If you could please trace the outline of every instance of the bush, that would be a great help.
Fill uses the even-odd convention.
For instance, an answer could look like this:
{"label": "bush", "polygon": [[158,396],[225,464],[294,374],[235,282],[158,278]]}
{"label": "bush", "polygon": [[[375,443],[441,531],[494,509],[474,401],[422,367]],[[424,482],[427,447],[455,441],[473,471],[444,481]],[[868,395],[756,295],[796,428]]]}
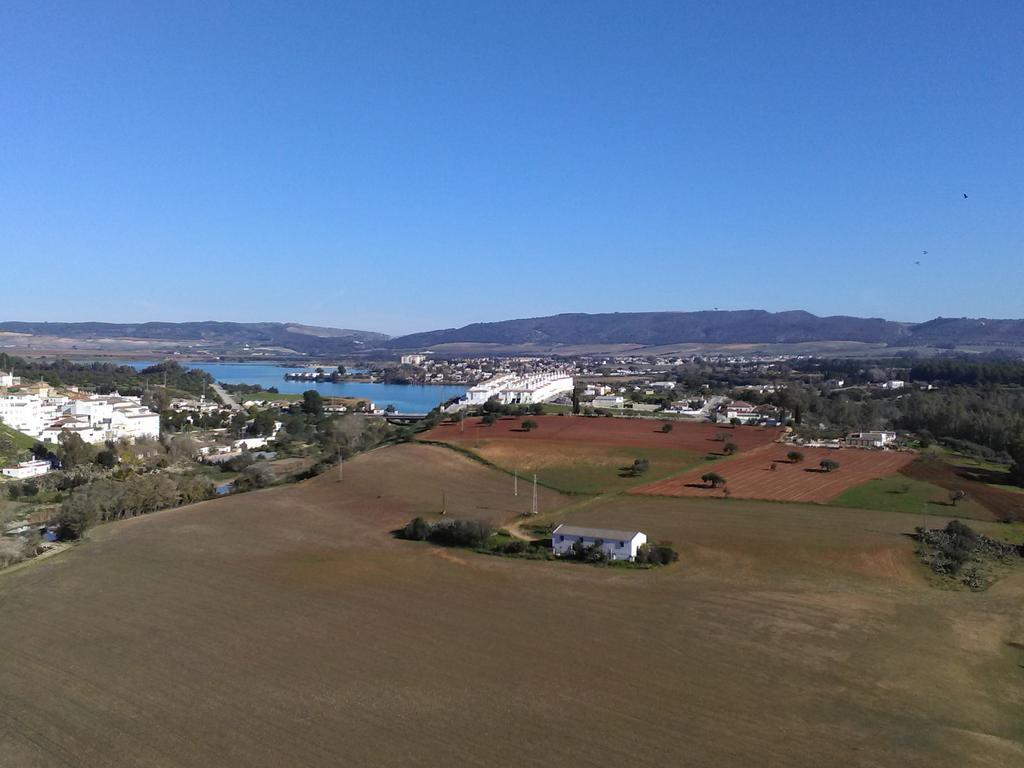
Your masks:
{"label": "bush", "polygon": [[403,538],[410,540],[420,541],[424,541],[428,539],[431,531],[431,525],[421,517],[416,517],[406,525],[403,531]]}
{"label": "bush", "polygon": [[496,423],[498,419],[498,414],[491,412],[485,412],[482,418],[482,423],[488,425],[492,425]]}
{"label": "bush", "polygon": [[664,433],[670,433],[673,429],[673,424],[667,422],[662,424],[660,432]]}
{"label": "bush", "polygon": [[801,463],[804,459],[804,454],[799,451],[791,451],[787,453],[787,460],[792,463]]}
{"label": "bush", "polygon": [[738,452],[739,446],[732,442],[727,442],[723,447],[723,452],[728,455],[732,455]]}
{"label": "bush", "polygon": [[833,460],[829,459],[824,459],[819,464],[820,468],[826,472],[831,472],[839,469],[840,465],[839,463]]}
{"label": "bush", "polygon": [[667,565],[672,563],[678,561],[679,557],[678,553],[668,541],[663,543],[649,544],[650,543],[643,544],[638,550],[635,562],[639,564],[662,565]]}
{"label": "bush", "polygon": [[650,463],[648,459],[644,458],[636,458],[628,471],[629,474],[634,477],[644,475],[649,469]]}
{"label": "bush", "polygon": [[494,533],[494,528],[489,523],[479,520],[460,520],[444,521],[432,524],[418,516],[408,523],[401,532],[402,538],[413,540],[425,540],[445,546],[476,548],[483,547]]}
{"label": "bush", "polygon": [[536,421],[530,420],[526,420],[522,422],[521,427],[524,431],[531,431],[539,426]]}

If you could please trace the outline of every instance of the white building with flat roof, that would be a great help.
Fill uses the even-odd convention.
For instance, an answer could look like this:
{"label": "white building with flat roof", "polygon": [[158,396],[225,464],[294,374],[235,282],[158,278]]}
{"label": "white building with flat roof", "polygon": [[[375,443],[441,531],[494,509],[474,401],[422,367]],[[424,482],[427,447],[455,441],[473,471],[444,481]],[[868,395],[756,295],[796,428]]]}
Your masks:
{"label": "white building with flat roof", "polygon": [[885,448],[895,442],[896,438],[896,432],[876,431],[860,432],[850,433],[845,440],[846,445],[850,447],[867,448]]}
{"label": "white building with flat roof", "polygon": [[42,460],[31,460],[33,461],[22,462],[11,467],[0,468],[0,474],[15,479],[25,479],[46,474],[51,468],[50,462]]}
{"label": "white building with flat roof", "polygon": [[647,542],[647,535],[640,531],[628,531],[572,526],[561,524],[552,533],[552,548],[556,555],[572,554],[573,546],[578,543],[586,547],[592,547],[599,543],[609,560],[634,560],[640,547]]}
{"label": "white building with flat roof", "polygon": [[522,374],[503,374],[479,383],[468,389],[462,403],[466,405],[482,405],[495,396],[502,404],[529,404],[546,402],[562,394],[573,392],[574,380],[570,373],[556,372],[554,373]]}

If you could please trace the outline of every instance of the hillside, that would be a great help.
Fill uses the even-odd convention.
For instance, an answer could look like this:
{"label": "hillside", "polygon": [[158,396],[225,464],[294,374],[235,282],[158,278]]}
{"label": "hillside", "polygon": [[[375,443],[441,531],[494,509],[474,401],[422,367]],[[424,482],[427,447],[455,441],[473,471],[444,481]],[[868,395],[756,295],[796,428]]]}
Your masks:
{"label": "hillside", "polygon": [[307,326],[299,324],[273,323],[241,323],[205,321],[180,323],[154,322],[131,324],[88,322],[74,323],[26,322],[0,322],[0,332],[29,335],[43,339],[92,342],[94,347],[112,346],[116,341],[132,340],[176,344],[187,350],[201,351],[232,350],[245,347],[260,347],[311,355],[348,353],[379,345],[389,338],[384,334],[365,331]]}
{"label": "hillside", "polygon": [[875,318],[867,319],[843,316],[819,317],[803,311],[773,313],[761,310],[737,311],[654,312],[584,314],[563,314],[545,317],[473,324],[460,328],[413,334],[392,339],[387,344],[391,349],[419,348],[448,343],[553,344],[635,344],[653,346],[684,342],[719,344],[742,343],[791,343],[839,340],[878,343],[890,343],[905,340],[909,325]]}

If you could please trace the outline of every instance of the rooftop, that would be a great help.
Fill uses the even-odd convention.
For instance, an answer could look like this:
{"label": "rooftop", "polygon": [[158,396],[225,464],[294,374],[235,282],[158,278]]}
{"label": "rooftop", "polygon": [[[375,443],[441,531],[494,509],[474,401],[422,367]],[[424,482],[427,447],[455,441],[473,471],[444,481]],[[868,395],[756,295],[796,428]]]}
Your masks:
{"label": "rooftop", "polygon": [[562,524],[554,529],[553,534],[576,536],[591,538],[599,538],[609,540],[630,540],[639,534],[644,533],[641,531],[630,531],[584,527],[576,526],[570,526]]}

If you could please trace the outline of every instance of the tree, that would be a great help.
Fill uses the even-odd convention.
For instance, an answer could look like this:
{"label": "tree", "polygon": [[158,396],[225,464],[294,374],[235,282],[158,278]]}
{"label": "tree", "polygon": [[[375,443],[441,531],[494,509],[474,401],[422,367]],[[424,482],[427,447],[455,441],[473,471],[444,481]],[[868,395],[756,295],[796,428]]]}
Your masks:
{"label": "tree", "polygon": [[826,472],[831,472],[840,468],[839,463],[833,460],[829,459],[825,459],[820,462],[819,466]]}
{"label": "tree", "polygon": [[385,412],[391,414],[395,413],[397,410],[396,406],[393,404],[387,404],[389,405],[385,408]]}
{"label": "tree", "polygon": [[580,388],[577,386],[573,388],[571,397],[572,401],[572,413],[575,415],[579,415],[581,410],[580,399]]}
{"label": "tree", "polygon": [[498,419],[498,415],[492,412],[488,412],[483,415],[482,419],[482,423],[489,425],[493,425]]}
{"label": "tree", "polygon": [[544,411],[544,407],[542,403],[533,403],[530,407],[530,412],[534,415],[543,415]]}
{"label": "tree", "polygon": [[523,421],[521,425],[521,429],[528,432],[534,429],[539,428],[537,422],[528,419]]}
{"label": "tree", "polygon": [[66,469],[71,469],[77,466],[87,464],[91,461],[94,453],[93,447],[86,443],[80,435],[66,431],[62,431],[58,439],[59,445],[58,454],[62,467]]}
{"label": "tree", "polygon": [[738,445],[732,442],[727,442],[723,447],[723,452],[728,455],[732,455],[736,453],[740,449]]}
{"label": "tree", "polygon": [[116,451],[109,447],[107,447],[96,454],[96,463],[106,469],[112,469],[118,464],[118,456]]}
{"label": "tree", "polygon": [[736,417],[732,417],[731,419],[730,417],[730,424],[733,426],[737,426],[741,424],[742,423],[740,419]]}
{"label": "tree", "polygon": [[671,432],[673,429],[673,424],[668,422],[664,422],[661,427],[661,432],[666,434]]}
{"label": "tree", "polygon": [[961,489],[953,491],[948,495],[953,506],[956,506],[959,502],[963,500],[967,497],[967,492]]}
{"label": "tree", "polygon": [[248,428],[248,432],[254,436],[271,436],[274,432],[277,420],[275,411],[268,409],[263,409],[255,412],[252,421]]}
{"label": "tree", "polygon": [[323,399],[319,392],[315,390],[308,390],[303,393],[303,398],[301,406],[302,412],[308,415],[319,416],[323,415],[324,411]]}
{"label": "tree", "polygon": [[248,422],[248,414],[243,411],[237,411],[232,416],[228,426],[229,433],[235,437],[242,437],[246,430]]}
{"label": "tree", "polygon": [[343,377],[346,373],[346,367],[343,365],[339,364],[337,367],[337,373]]}
{"label": "tree", "polygon": [[640,476],[647,472],[650,464],[648,459],[644,458],[636,458],[634,461],[629,471],[632,476]]}
{"label": "tree", "polygon": [[714,489],[726,484],[725,478],[714,472],[709,472],[702,475],[701,479],[705,484],[709,485]]}
{"label": "tree", "polygon": [[799,451],[791,451],[787,453],[787,460],[791,463],[801,463],[804,459],[804,454]]}

